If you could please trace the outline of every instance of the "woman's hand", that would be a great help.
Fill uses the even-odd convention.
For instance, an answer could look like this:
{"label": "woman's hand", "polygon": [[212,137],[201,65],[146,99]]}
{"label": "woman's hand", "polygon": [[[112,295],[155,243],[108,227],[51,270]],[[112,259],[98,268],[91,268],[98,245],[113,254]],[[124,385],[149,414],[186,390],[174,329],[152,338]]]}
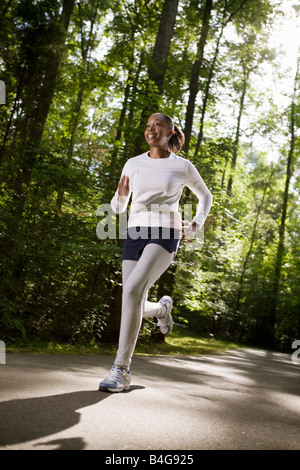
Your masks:
{"label": "woman's hand", "polygon": [[129,177],[128,177],[124,175],[123,176],[120,181],[118,185],[118,196],[128,196],[129,192]]}
{"label": "woman's hand", "polygon": [[182,232],[184,237],[187,242],[191,242],[194,238],[197,227],[195,222],[189,223],[191,222],[186,221],[182,221]]}

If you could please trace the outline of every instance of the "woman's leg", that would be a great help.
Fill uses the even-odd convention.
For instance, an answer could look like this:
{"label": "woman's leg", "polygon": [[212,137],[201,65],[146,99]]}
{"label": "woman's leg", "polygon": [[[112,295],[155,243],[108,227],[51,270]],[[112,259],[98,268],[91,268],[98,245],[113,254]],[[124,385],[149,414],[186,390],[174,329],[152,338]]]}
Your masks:
{"label": "woman's leg", "polygon": [[122,313],[119,340],[119,345],[115,362],[116,364],[128,369],[131,363],[131,359],[134,351],[138,335],[141,325],[144,307],[146,307],[146,316],[150,316],[149,312],[160,315],[159,308],[162,308],[151,301],[147,306],[146,296],[149,289],[170,265],[174,257],[174,253],[170,253],[164,248],[158,244],[150,243],[145,248],[138,262],[124,263],[123,267],[125,267],[124,274],[122,302]]}
{"label": "woman's leg", "polygon": [[[160,317],[164,315],[165,309],[161,303],[157,302],[152,302],[147,300],[148,296],[148,290],[144,297],[142,304],[142,318],[155,317]],[[132,260],[123,260],[122,265],[122,281],[123,289],[129,277],[135,268],[138,261]]]}
{"label": "woman's leg", "polygon": [[164,315],[165,309],[163,305],[161,303],[157,302],[152,302],[147,300],[148,292],[147,292],[145,297],[143,303],[142,317],[145,318],[152,317],[156,317],[158,318]]}
{"label": "woman's leg", "polygon": [[125,285],[126,284],[128,279],[138,262],[139,261],[131,260],[123,260],[122,263],[122,282],[123,290]]}

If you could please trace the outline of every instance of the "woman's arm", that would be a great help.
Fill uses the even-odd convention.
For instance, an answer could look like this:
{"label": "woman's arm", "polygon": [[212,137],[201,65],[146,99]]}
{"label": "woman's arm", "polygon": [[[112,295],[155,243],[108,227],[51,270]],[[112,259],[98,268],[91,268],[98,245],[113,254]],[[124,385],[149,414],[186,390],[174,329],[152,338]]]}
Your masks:
{"label": "woman's arm", "polygon": [[192,222],[192,227],[193,231],[197,231],[202,228],[209,213],[210,209],[212,205],[212,195],[203,180],[195,166],[189,161],[188,164],[186,183],[186,186],[195,194],[199,201],[199,202],[196,214]]}
{"label": "woman's arm", "polygon": [[131,193],[130,189],[129,178],[125,173],[126,171],[126,165],[125,163],[117,189],[114,196],[111,201],[111,206],[114,212],[118,214],[124,212],[127,208]]}

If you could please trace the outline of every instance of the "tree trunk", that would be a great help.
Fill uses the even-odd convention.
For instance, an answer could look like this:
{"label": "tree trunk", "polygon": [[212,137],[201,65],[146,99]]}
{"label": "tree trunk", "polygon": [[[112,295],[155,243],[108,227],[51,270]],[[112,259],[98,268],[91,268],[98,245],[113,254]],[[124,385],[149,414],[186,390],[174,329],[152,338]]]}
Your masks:
{"label": "tree trunk", "polygon": [[233,147],[233,151],[231,163],[230,174],[228,182],[227,191],[228,196],[231,196],[232,192],[233,178],[234,171],[236,167],[237,158],[238,154],[239,146],[240,133],[241,121],[244,109],[244,105],[250,72],[245,66],[244,71],[244,76],[242,84],[242,89],[240,99],[239,113],[238,115],[236,131],[235,139]]}
{"label": "tree trunk", "polygon": [[[15,136],[15,145],[14,143],[16,165],[14,175],[15,179],[11,188],[13,194],[10,214],[7,220],[6,232],[1,241],[0,248],[7,259],[14,259],[10,274],[13,279],[24,275],[22,267],[24,262],[22,255],[15,257],[13,253],[19,241],[17,235],[23,221],[23,217],[33,170],[35,165],[45,124],[54,93],[59,64],[62,56],[69,23],[74,6],[75,0],[64,0],[62,4],[63,8],[58,21],[54,14],[49,27],[53,41],[48,46],[49,52],[44,65],[38,69],[37,76],[33,75],[31,81],[27,79],[27,84],[23,91],[26,99],[35,93],[34,99],[30,100],[21,98],[24,102],[22,111],[24,116],[20,118],[21,124],[17,121],[15,125],[19,132]],[[34,89],[35,84],[41,77],[42,81],[39,89]]]}
{"label": "tree trunk", "polygon": [[[253,228],[250,241],[250,245],[245,257],[243,261],[241,275],[240,275],[238,291],[237,295],[235,312],[236,318],[235,324],[233,330],[237,330],[241,304],[241,300],[245,276],[249,259],[252,252],[253,247],[256,235],[256,231],[259,219],[264,203],[267,191],[271,187],[271,183],[274,171],[274,168],[272,167],[268,180],[266,183],[261,201],[258,208]],[[241,332],[240,334],[240,340],[241,338]]]}
{"label": "tree trunk", "polygon": [[162,94],[164,80],[167,68],[167,62],[171,43],[178,9],[178,0],[165,0],[162,11],[160,23],[152,58],[149,69],[149,79],[155,83],[158,89],[159,94]]}
{"label": "tree trunk", "polygon": [[36,97],[33,108],[27,109],[29,121],[29,125],[26,130],[22,147],[21,174],[15,185],[15,213],[17,217],[21,219],[25,204],[28,188],[42,136],[44,128],[54,94],[59,65],[64,49],[65,42],[69,24],[75,3],[75,0],[64,0],[62,13],[58,24],[55,23],[55,19],[52,20],[52,34],[53,41],[49,47],[48,57],[43,72],[43,81],[41,87],[36,92]]}
{"label": "tree trunk", "polygon": [[101,336],[101,342],[108,344],[115,344],[118,342],[120,327],[121,318],[122,302],[122,289],[121,280],[122,276],[121,274],[116,278],[116,283],[110,292],[108,303],[108,310],[106,318],[106,326]]}
{"label": "tree trunk", "polygon": [[209,94],[211,82],[212,80],[215,67],[219,51],[220,40],[221,40],[223,34],[224,26],[223,26],[220,34],[218,38],[216,47],[214,55],[210,69],[208,78],[206,82],[202,105],[200,123],[200,127],[198,135],[197,142],[195,149],[194,156],[196,157],[198,154],[202,144],[203,136],[204,123],[206,110],[208,101]]}
{"label": "tree trunk", "polygon": [[[81,28],[81,46],[82,66],[84,71],[84,75],[82,78],[79,90],[70,121],[71,130],[70,135],[71,135],[67,154],[68,156],[68,167],[70,167],[72,163],[74,147],[75,138],[78,125],[81,108],[82,106],[83,98],[87,82],[86,78],[89,74],[89,55],[93,48],[94,41],[93,37],[94,33],[94,27],[96,22],[100,0],[97,0],[90,23],[90,27],[88,39],[84,47],[84,32],[82,26],[83,21],[80,4],[78,4]],[[64,187],[60,187],[57,193],[55,212],[57,216],[61,214],[64,194]]]}
{"label": "tree trunk", "polygon": [[[134,115],[137,102],[139,98],[139,94],[138,85],[143,67],[145,62],[145,54],[143,50],[140,55],[140,59],[134,77],[131,89],[131,94],[129,103],[128,116],[127,121],[131,126],[134,119]],[[136,155],[135,150],[136,143],[134,140],[133,134],[134,130],[129,126],[128,126],[126,135],[124,137],[125,142],[125,146],[124,151],[122,157],[125,161],[132,156]]]}
{"label": "tree trunk", "polygon": [[0,28],[2,28],[3,23],[5,19],[5,16],[7,13],[12,4],[15,3],[15,0],[8,0],[6,4],[3,4],[4,2],[2,1],[2,5],[0,7]]}
{"label": "tree trunk", "polygon": [[151,99],[148,99],[146,104],[142,112],[138,131],[138,135],[135,142],[134,154],[136,155],[142,152],[142,144],[144,141],[143,133],[142,131],[145,126],[145,121],[149,114],[155,112],[158,105],[160,95],[162,94],[164,81],[167,67],[167,62],[170,49],[171,41],[173,35],[178,8],[179,0],[165,0],[163,7],[157,36],[151,61],[148,70],[149,81],[153,81],[157,88],[157,92],[151,92]]}
{"label": "tree trunk", "polygon": [[7,122],[2,142],[0,149],[0,163],[1,165],[4,160],[6,148],[6,145],[9,139],[9,137],[12,131],[12,127],[14,116],[17,111],[18,107],[18,103],[20,99],[23,86],[23,82],[24,76],[23,69],[19,77],[18,84],[16,92],[16,94],[10,114],[8,119]]}
{"label": "tree trunk", "polygon": [[128,77],[124,93],[124,98],[122,108],[119,119],[115,140],[114,147],[111,156],[111,160],[110,164],[111,172],[112,172],[115,159],[118,157],[119,149],[119,145],[121,141],[123,130],[126,115],[127,111],[129,98],[130,94],[132,79],[132,70],[129,70]]}
{"label": "tree trunk", "polygon": [[212,0],[206,0],[203,18],[202,23],[202,27],[200,36],[198,44],[197,54],[197,58],[193,65],[191,79],[189,89],[189,97],[186,114],[185,123],[185,150],[188,154],[189,149],[195,106],[196,98],[198,93],[199,87],[199,78],[200,72],[203,62],[204,49],[206,42],[209,29],[209,23],[213,4]]}
{"label": "tree trunk", "polygon": [[299,60],[298,58],[297,69],[294,82],[294,93],[291,106],[290,123],[290,145],[287,162],[286,171],[286,177],[282,211],[281,216],[281,220],[279,230],[279,239],[276,256],[274,273],[274,277],[269,317],[267,336],[267,345],[271,347],[275,345],[275,336],[274,338],[275,328],[276,314],[278,302],[278,298],[281,276],[282,265],[284,254],[284,248],[285,230],[287,214],[290,181],[293,173],[293,166],[295,142],[296,137],[295,124],[295,114],[297,83],[299,76]]}
{"label": "tree trunk", "polygon": [[222,38],[225,27],[231,22],[233,18],[238,12],[245,4],[249,0],[243,0],[237,9],[229,15],[229,17],[225,20],[228,5],[226,0],[223,12],[223,19],[221,29],[217,41],[215,50],[210,69],[208,78],[206,83],[203,100],[201,112],[200,127],[196,146],[194,156],[197,156],[202,143],[203,137],[203,133],[205,117],[206,110],[207,106],[210,87],[219,53],[220,42]]}

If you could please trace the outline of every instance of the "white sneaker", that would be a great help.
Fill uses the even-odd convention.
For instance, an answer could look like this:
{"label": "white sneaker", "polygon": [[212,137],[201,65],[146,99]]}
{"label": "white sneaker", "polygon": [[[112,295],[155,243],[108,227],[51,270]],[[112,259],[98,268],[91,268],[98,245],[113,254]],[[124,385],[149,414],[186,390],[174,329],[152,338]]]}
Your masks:
{"label": "white sneaker", "polygon": [[163,317],[159,317],[158,320],[157,324],[159,327],[162,334],[167,334],[171,332],[173,328],[173,319],[171,313],[171,312],[173,305],[173,301],[171,297],[169,296],[164,296],[158,301],[164,306],[165,310],[165,313]]}
{"label": "white sneaker", "polygon": [[102,381],[99,386],[99,390],[104,391],[115,392],[119,392],[130,389],[131,373],[128,369],[128,371],[122,367],[115,364],[111,369],[109,374],[107,378]]}

